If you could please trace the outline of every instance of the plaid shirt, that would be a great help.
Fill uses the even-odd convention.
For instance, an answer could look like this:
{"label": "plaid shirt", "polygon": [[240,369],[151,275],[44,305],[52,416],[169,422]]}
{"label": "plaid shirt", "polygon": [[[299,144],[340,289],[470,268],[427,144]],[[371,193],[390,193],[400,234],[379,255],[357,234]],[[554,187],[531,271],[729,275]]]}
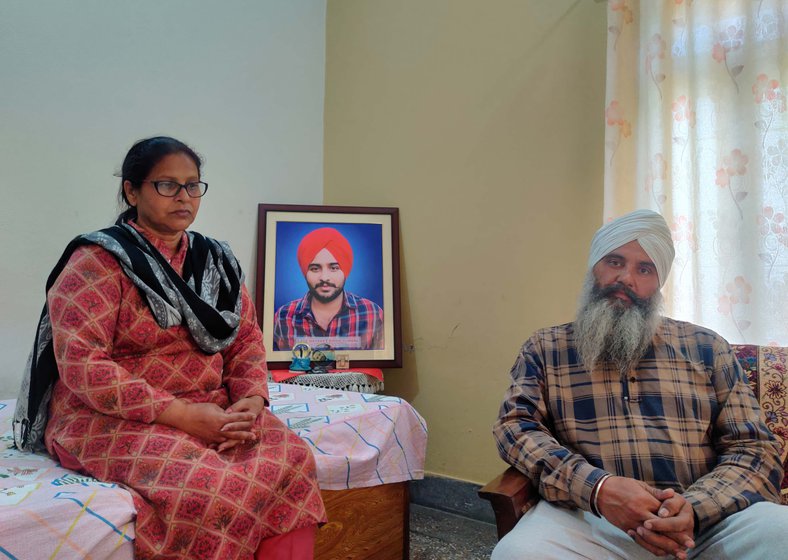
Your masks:
{"label": "plaid shirt", "polygon": [[705,530],[720,520],[758,501],[778,502],[783,471],[774,439],[761,419],[760,408],[728,343],[711,331],[689,323],[664,318],[649,350],[636,368],[623,377],[614,366],[600,365],[587,372],[577,356],[572,323],[538,331],[524,344],[511,371],[512,382],[501,407],[500,417],[493,430],[502,459],[532,478],[543,498],[560,506],[590,510],[589,500],[595,483],[607,473],[637,479],[659,488],[672,488],[683,494],[692,506],[698,520],[696,531]]}
{"label": "plaid shirt", "polygon": [[323,329],[316,321],[311,308],[311,295],[307,294],[301,299],[292,301],[278,309],[276,313],[273,338],[274,350],[289,350],[304,338],[325,338],[333,349],[360,349],[365,350],[382,349],[384,345],[383,328],[383,311],[375,302],[344,291],[344,299],[342,307],[329,324],[327,329]]}

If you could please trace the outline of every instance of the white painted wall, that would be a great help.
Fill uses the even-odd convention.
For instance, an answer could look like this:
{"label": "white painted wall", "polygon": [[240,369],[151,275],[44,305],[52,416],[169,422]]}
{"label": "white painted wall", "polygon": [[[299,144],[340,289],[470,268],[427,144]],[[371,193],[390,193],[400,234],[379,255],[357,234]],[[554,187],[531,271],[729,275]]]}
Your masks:
{"label": "white painted wall", "polygon": [[78,234],[110,225],[116,214],[117,172],[128,148],[138,139],[159,134],[172,135],[192,145],[205,158],[204,179],[211,185],[193,229],[230,242],[247,273],[247,285],[253,290],[256,243],[256,209],[258,203],[322,203],[325,0],[144,0],[18,1],[0,0],[0,337],[0,398],[15,397],[43,301],[45,280],[69,239]]}

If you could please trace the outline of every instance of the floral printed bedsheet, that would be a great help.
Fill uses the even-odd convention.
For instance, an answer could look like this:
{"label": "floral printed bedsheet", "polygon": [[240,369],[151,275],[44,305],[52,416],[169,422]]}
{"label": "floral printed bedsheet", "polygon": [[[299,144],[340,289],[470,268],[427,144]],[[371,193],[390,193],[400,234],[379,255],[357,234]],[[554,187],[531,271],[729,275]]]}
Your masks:
{"label": "floral printed bedsheet", "polygon": [[[65,469],[47,455],[21,453],[12,447],[11,422],[15,401],[0,401],[0,559],[133,559],[134,520],[135,512],[131,497],[122,487],[97,481]],[[427,434],[426,423],[410,404],[398,397],[330,390],[271,382],[269,386],[272,411],[311,446],[316,459],[321,490],[338,490],[365,487],[423,478]]]}

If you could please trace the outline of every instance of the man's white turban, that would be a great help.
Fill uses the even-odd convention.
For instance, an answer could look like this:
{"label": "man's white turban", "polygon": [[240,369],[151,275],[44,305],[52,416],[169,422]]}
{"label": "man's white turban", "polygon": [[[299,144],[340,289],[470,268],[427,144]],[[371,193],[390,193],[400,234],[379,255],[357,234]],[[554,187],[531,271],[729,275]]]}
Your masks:
{"label": "man's white turban", "polygon": [[596,233],[592,241],[588,264],[589,269],[607,254],[631,241],[636,240],[654,263],[657,270],[660,286],[664,285],[666,279],[669,273],[675,254],[671,233],[664,218],[659,214],[650,210],[637,210],[618,218],[602,226]]}

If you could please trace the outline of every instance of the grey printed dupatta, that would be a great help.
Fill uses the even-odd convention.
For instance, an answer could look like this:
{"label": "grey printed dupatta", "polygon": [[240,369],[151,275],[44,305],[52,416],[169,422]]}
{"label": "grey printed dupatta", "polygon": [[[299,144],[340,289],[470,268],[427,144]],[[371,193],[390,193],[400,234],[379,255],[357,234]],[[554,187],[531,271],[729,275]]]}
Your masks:
{"label": "grey printed dupatta", "polygon": [[[196,344],[205,352],[211,354],[221,351],[234,341],[239,330],[242,300],[241,291],[243,276],[239,263],[226,243],[217,241],[194,232],[186,232],[189,238],[189,246],[181,277],[154,246],[129,224],[120,222],[112,227],[79,236],[71,241],[48,278],[46,285],[47,294],[74,252],[80,246],[91,244],[99,245],[116,257],[122,269],[144,296],[158,325],[164,329],[185,323]],[[54,384],[59,375],[53,349],[52,328],[46,302],[40,317],[33,347],[27,362],[13,420],[13,434],[15,446],[20,450],[33,451],[41,449],[48,415],[48,406]]]}

